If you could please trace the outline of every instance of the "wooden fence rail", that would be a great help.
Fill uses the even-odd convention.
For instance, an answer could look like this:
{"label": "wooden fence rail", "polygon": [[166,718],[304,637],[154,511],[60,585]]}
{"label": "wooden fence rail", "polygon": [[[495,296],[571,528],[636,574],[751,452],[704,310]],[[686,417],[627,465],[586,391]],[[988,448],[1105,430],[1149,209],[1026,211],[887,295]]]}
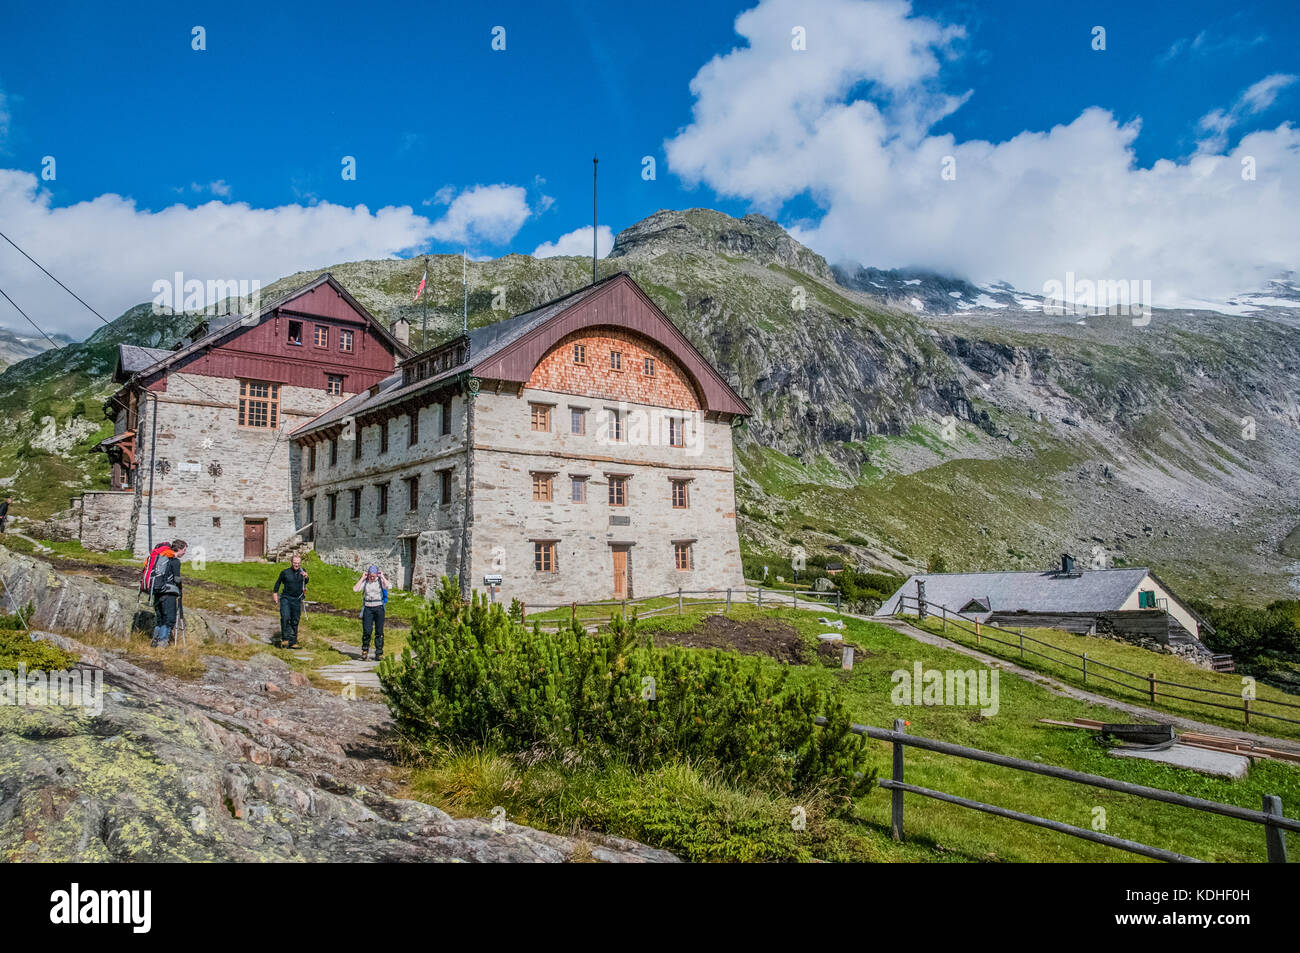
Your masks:
{"label": "wooden fence rail", "polygon": [[[1239,693],[1185,684],[1157,678],[1155,673],[1141,674],[1102,662],[1083,653],[1076,653],[1024,634],[1023,630],[1014,631],[966,617],[963,613],[929,601],[922,603],[915,597],[903,595],[893,615],[898,616],[909,606],[916,611],[918,618],[937,615],[945,631],[950,624],[956,629],[974,635],[978,646],[986,641],[1017,650],[1021,659],[1033,655],[1082,673],[1082,683],[1086,685],[1090,676],[1145,696],[1150,705],[1158,705],[1166,699],[1244,713],[1244,723],[1249,726],[1252,715],[1300,725],[1300,719],[1260,710],[1257,706],[1263,704],[1300,711],[1300,704],[1278,700],[1245,698]],[[1238,699],[1243,703],[1234,705],[1168,692],[1169,688]],[[1098,667],[1136,680],[1139,684],[1132,684],[1099,672]],[[1027,646],[1038,646],[1081,662],[1076,664]],[[990,631],[1016,637],[1014,642],[992,636]]]}
{"label": "wooden fence rail", "polygon": [[[1286,831],[1300,832],[1300,821],[1283,815],[1280,796],[1263,795],[1263,810],[1255,810],[1009,756],[906,733],[904,719],[895,719],[893,730],[858,724],[849,725],[853,732],[870,738],[889,742],[892,747],[892,776],[876,782],[891,793],[891,830],[895,840],[904,840],[904,793],[910,793],[1063,833],[1067,835],[1169,862],[1201,862],[1196,858],[1109,834],[910,784],[904,780],[904,749],[909,746],[957,757],[1082,784],[1262,825],[1265,833],[1265,845],[1269,862],[1287,863]],[[827,718],[817,717],[814,722],[821,727],[827,725]]]}
{"label": "wooden fence rail", "polygon": [[[665,614],[684,614],[687,608],[694,609],[721,606],[728,612],[736,603],[773,608],[785,607],[815,609],[841,613],[841,596],[838,591],[824,592],[810,590],[768,589],[760,586],[755,588],[741,587],[722,589],[690,590],[681,589],[663,593],[621,600],[601,600],[547,604],[530,603],[522,606],[525,620],[531,615],[543,614],[557,610],[569,610],[569,621],[579,621],[583,610],[609,610],[586,615],[585,621],[594,622],[620,614],[626,616],[629,609],[636,609],[640,619]],[[565,624],[563,619],[540,619],[544,626]],[[674,601],[662,606],[653,606],[649,604],[665,599]]]}

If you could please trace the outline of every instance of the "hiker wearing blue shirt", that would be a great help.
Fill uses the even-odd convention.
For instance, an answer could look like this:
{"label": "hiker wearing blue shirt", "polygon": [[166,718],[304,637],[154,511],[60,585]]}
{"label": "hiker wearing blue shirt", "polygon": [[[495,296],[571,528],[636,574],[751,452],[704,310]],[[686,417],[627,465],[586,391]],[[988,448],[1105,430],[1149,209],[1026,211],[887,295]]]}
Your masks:
{"label": "hiker wearing blue shirt", "polygon": [[375,645],[375,660],[382,659],[384,640],[383,630],[384,626],[385,609],[390,583],[377,565],[371,565],[354,586],[354,592],[363,592],[362,627],[362,660],[368,659],[372,627],[374,631]]}

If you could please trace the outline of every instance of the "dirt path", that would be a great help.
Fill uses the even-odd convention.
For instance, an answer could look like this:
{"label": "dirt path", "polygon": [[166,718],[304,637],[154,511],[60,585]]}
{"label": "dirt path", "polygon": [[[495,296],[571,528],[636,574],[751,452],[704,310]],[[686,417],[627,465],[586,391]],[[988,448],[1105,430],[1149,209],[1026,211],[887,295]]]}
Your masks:
{"label": "dirt path", "polygon": [[1020,666],[1005,659],[984,653],[912,625],[902,620],[884,617],[869,617],[850,615],[849,617],[885,625],[923,643],[957,652],[1035,683],[1062,697],[1098,704],[1142,718],[1171,724],[1182,730],[1247,741],[1290,752],[1300,754],[1300,742],[1207,723],[1120,700],[1061,682],[1040,672]]}

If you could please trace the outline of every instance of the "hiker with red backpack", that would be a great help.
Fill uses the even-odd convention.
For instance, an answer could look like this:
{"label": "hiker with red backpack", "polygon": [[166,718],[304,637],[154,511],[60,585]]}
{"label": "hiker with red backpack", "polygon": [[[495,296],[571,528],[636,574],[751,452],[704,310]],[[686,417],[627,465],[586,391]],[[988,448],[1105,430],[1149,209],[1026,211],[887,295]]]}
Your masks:
{"label": "hiker with red backpack", "polygon": [[363,592],[362,627],[362,661],[368,658],[372,626],[374,630],[375,644],[375,660],[382,659],[384,640],[384,625],[385,609],[390,583],[377,565],[371,565],[354,586],[354,592]]}
{"label": "hiker with red backpack", "polygon": [[152,648],[170,644],[178,622],[182,592],[180,571],[181,561],[187,549],[185,540],[178,539],[168,543],[160,544],[151,551],[141,577],[141,592],[148,594],[153,603],[156,619],[150,642]]}

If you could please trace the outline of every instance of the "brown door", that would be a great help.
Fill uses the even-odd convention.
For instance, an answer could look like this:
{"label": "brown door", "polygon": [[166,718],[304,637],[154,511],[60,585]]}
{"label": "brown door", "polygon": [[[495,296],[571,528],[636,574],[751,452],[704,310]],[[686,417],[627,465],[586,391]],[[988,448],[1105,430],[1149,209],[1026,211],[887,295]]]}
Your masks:
{"label": "brown door", "polygon": [[404,540],[403,578],[403,587],[407,592],[412,591],[417,547],[417,537],[409,537]]}
{"label": "brown door", "polygon": [[244,520],[244,559],[261,559],[265,553],[266,522],[262,521]]}
{"label": "brown door", "polygon": [[614,581],[614,598],[621,599],[627,597],[627,550],[622,548],[612,548]]}

